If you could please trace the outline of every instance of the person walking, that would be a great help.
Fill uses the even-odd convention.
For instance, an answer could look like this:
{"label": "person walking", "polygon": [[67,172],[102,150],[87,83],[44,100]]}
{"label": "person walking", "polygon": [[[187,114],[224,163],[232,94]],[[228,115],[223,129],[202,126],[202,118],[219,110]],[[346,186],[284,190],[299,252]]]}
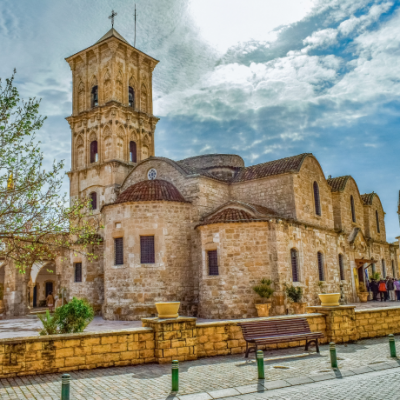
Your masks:
{"label": "person walking", "polygon": [[[373,301],[378,301],[378,294],[379,290],[378,287],[378,283],[375,279],[371,279],[370,285],[369,285],[371,290],[373,294]],[[400,283],[399,284],[400,286]]]}
{"label": "person walking", "polygon": [[378,286],[379,293],[380,297],[380,301],[386,301],[386,296],[387,292],[386,283],[383,279],[381,279]]}
{"label": "person walking", "polygon": [[46,299],[47,306],[49,307],[49,311],[51,312],[53,311],[54,303],[54,298],[51,291],[50,293],[49,291],[49,293]]}
{"label": "person walking", "polygon": [[388,278],[387,276],[387,280],[386,284],[387,288],[388,296],[387,296],[390,301],[395,301],[394,284],[393,279],[389,276]]}
{"label": "person walking", "polygon": [[400,301],[400,280],[399,278],[394,280],[395,292],[397,301]]}

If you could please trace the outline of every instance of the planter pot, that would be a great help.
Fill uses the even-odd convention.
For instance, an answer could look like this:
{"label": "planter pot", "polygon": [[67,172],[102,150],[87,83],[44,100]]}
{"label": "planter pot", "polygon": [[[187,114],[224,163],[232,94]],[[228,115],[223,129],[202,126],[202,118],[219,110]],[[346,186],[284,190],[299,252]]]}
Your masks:
{"label": "planter pot", "polygon": [[162,302],[158,303],[155,303],[156,308],[158,313],[158,317],[162,319],[167,318],[176,318],[179,316],[178,311],[180,306],[180,302]]}
{"label": "planter pot", "polygon": [[263,304],[256,304],[255,306],[257,310],[258,317],[265,317],[269,316],[270,311],[271,307],[271,303],[267,303]]}
{"label": "planter pot", "polygon": [[369,293],[370,292],[359,292],[358,295],[360,302],[366,302],[368,301]]}
{"label": "planter pot", "polygon": [[321,306],[328,307],[335,306],[339,306],[340,293],[331,293],[329,294],[318,294],[319,297],[321,302]]}
{"label": "planter pot", "polygon": [[306,310],[307,303],[305,302],[294,302],[293,304],[292,302],[292,306],[294,314],[305,314],[306,312],[305,308]]}

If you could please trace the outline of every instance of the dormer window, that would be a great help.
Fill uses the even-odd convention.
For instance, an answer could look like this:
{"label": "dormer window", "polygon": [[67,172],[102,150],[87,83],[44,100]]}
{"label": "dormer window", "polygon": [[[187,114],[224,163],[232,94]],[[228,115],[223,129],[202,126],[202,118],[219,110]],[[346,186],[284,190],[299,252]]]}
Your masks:
{"label": "dormer window", "polygon": [[98,161],[98,146],[97,141],[92,141],[90,145],[90,163],[94,163]]}
{"label": "dormer window", "polygon": [[129,107],[135,108],[134,107],[134,89],[131,87],[129,87]]}
{"label": "dormer window", "polygon": [[93,87],[91,93],[91,107],[97,107],[98,105],[98,87],[97,85]]}

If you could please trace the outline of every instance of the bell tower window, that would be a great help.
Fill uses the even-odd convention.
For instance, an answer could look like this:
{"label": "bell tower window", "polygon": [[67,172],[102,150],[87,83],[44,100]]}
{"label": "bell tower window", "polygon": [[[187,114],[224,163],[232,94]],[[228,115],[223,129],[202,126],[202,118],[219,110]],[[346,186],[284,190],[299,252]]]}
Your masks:
{"label": "bell tower window", "polygon": [[91,93],[91,107],[97,107],[98,105],[98,87],[97,85],[93,87]]}
{"label": "bell tower window", "polygon": [[135,98],[134,89],[131,87],[129,87],[129,107],[130,107],[134,108],[134,104]]}
{"label": "bell tower window", "polygon": [[97,141],[92,141],[90,145],[90,163],[94,163],[98,161],[98,145]]}
{"label": "bell tower window", "polygon": [[135,142],[134,141],[130,141],[130,162],[137,162],[137,147]]}

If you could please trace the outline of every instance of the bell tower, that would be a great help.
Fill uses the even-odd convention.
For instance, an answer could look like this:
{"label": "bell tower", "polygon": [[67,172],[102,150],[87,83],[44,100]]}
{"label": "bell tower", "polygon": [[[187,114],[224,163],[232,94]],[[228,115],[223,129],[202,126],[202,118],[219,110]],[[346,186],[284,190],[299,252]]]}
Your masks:
{"label": "bell tower", "polygon": [[158,61],[130,45],[113,27],[93,45],[65,59],[72,69],[72,115],[67,118],[71,129],[71,170],[68,174],[70,181],[70,198],[91,197],[94,211],[99,211],[102,205],[113,201],[123,181],[136,164],[154,154],[154,137],[155,127],[158,120],[153,114],[152,91],[152,73]]}

